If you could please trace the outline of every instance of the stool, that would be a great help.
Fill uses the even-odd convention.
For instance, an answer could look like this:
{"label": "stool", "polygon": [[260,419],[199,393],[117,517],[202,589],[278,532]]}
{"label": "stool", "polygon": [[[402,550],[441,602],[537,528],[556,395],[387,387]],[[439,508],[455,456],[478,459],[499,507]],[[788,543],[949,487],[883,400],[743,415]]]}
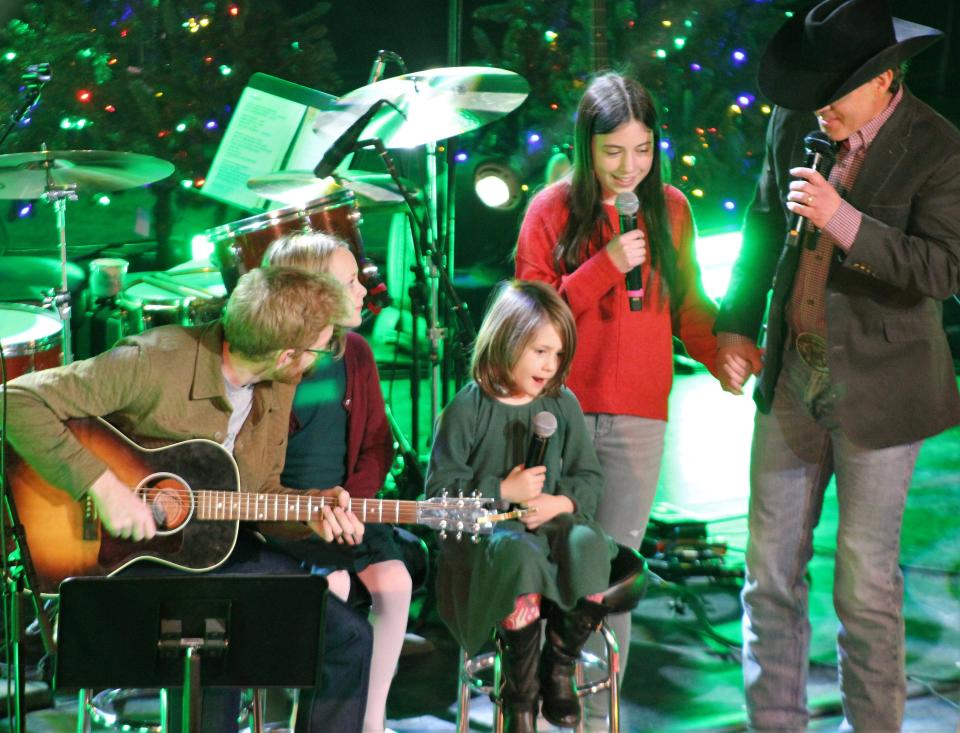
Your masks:
{"label": "stool", "polygon": [[[131,733],[165,733],[166,707],[167,690],[156,688],[111,688],[94,695],[91,690],[84,689],[78,695],[78,733],[91,733],[94,726]],[[264,721],[265,699],[266,690],[262,688],[250,689],[249,717],[251,733],[266,733],[270,731],[289,730],[284,723],[268,723]]]}
{"label": "stool", "polygon": [[[620,668],[619,644],[613,631],[604,620],[599,630],[604,642],[606,659],[599,659],[583,652],[576,668],[576,686],[582,703],[584,697],[607,690],[609,695],[609,733],[620,732],[619,707],[619,686],[618,675]],[[460,656],[457,725],[458,733],[469,733],[469,710],[471,690],[489,695],[494,703],[495,712],[494,727],[495,733],[503,733],[503,716],[499,700],[499,691],[501,687],[499,651],[486,652],[470,658],[462,649]],[[619,544],[617,554],[612,561],[610,574],[611,584],[601,595],[601,603],[609,608],[609,613],[623,613],[632,610],[645,595],[648,579],[645,561],[636,550]],[[587,685],[585,667],[600,668],[602,676]],[[493,682],[486,682],[480,675],[493,669]],[[577,731],[583,732],[583,717]]]}

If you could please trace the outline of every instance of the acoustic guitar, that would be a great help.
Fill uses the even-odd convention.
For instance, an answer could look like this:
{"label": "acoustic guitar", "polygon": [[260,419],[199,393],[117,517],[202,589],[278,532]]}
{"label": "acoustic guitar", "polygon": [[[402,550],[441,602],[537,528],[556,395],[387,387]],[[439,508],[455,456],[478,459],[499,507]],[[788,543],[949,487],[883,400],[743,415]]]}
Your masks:
{"label": "acoustic guitar", "polygon": [[[101,528],[92,499],[75,500],[64,491],[45,481],[28,463],[15,456],[8,474],[10,488],[42,592],[55,592],[60,581],[70,576],[111,575],[139,561],[153,562],[192,572],[209,571],[225,561],[235,546],[241,521],[264,522],[303,522],[320,517],[323,507],[335,505],[329,498],[296,493],[270,494],[241,492],[238,468],[231,454],[217,443],[203,439],[191,439],[160,448],[143,448],[99,418],[69,420],[67,425],[82,445],[105,462],[150,508],[158,528],[158,536],[148,541],[136,542],[113,537]],[[477,540],[479,535],[490,533],[495,522],[518,516],[514,511],[497,515],[490,498],[440,496],[423,501],[351,498],[350,509],[365,523],[417,524]]]}

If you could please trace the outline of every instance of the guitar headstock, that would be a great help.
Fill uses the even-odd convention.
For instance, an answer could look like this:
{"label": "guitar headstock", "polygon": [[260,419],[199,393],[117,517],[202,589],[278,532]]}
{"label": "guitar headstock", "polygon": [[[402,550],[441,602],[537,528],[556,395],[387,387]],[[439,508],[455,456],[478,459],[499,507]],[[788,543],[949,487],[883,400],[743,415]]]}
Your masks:
{"label": "guitar headstock", "polygon": [[440,496],[418,502],[418,518],[419,522],[439,532],[441,539],[446,539],[449,533],[454,533],[454,537],[458,541],[468,534],[473,542],[478,542],[480,536],[492,533],[494,522],[503,519],[503,515],[498,515],[493,500],[475,493],[467,497],[461,493],[456,496],[449,496],[446,491]]}

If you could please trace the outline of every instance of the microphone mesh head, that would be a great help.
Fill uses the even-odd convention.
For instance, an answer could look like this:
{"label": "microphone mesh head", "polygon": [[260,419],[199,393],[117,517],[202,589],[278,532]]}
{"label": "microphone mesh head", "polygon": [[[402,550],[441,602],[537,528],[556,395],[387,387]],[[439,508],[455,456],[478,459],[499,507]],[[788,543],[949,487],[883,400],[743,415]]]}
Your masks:
{"label": "microphone mesh head", "polygon": [[535,415],[532,421],[532,427],[533,433],[542,438],[550,438],[555,432],[558,425],[556,416],[548,411],[541,411]]}
{"label": "microphone mesh head", "polygon": [[616,197],[615,205],[619,214],[625,216],[632,216],[638,212],[640,205],[637,195],[633,191],[620,192]]}
{"label": "microphone mesh head", "polygon": [[831,161],[835,159],[837,147],[837,143],[820,130],[815,130],[805,136],[804,141],[805,151],[809,154],[819,154],[823,157]]}

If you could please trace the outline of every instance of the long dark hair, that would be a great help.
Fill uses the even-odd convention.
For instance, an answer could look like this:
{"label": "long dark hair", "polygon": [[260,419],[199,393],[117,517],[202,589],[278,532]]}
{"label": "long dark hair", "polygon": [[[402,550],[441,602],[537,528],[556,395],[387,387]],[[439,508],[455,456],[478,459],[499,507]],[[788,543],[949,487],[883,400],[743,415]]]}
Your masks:
{"label": "long dark hair", "polygon": [[594,172],[592,141],[594,136],[611,133],[620,126],[635,119],[652,131],[653,159],[650,171],[635,189],[647,228],[651,278],[658,272],[667,286],[672,308],[677,308],[683,297],[665,202],[661,169],[661,132],[655,104],[649,92],[638,82],[609,71],[596,77],[585,92],[579,105],[575,129],[573,170],[568,203],[570,216],[555,250],[555,266],[558,271],[572,272],[586,259],[588,247],[601,222],[610,224],[602,203],[602,191]]}

